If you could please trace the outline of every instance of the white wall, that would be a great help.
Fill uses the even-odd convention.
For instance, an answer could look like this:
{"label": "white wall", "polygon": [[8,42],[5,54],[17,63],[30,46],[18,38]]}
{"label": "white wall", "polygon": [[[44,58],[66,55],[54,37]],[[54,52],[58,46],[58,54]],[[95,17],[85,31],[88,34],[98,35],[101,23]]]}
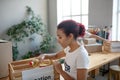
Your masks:
{"label": "white wall", "polygon": [[[6,37],[5,33],[8,28],[15,24],[18,24],[19,23],[25,18],[26,14],[26,6],[28,6],[32,8],[36,15],[40,15],[44,23],[47,24],[47,0],[0,0],[0,38],[6,38]],[[19,43],[19,48],[20,54],[18,58],[30,50],[28,49],[32,49],[31,50],[35,48],[39,45],[38,42],[39,44],[39,40],[37,40],[41,38],[39,37],[34,39],[37,41],[33,41],[35,42],[29,40],[30,39],[26,39],[27,41],[24,43],[20,42],[22,43]]]}
{"label": "white wall", "polygon": [[89,18],[88,22],[89,20],[89,25],[94,25],[99,27],[103,26],[101,27],[108,26],[112,25],[112,14],[113,4],[113,0],[89,0]]}
{"label": "white wall", "polygon": [[8,28],[12,26],[11,25],[19,23],[24,19],[26,15],[25,16],[26,10],[26,6],[30,6],[34,11],[36,14],[40,15],[45,23],[47,22],[47,0],[0,0],[0,37],[4,37],[3,35]]}
{"label": "white wall", "polygon": [[57,0],[48,0],[48,25],[50,26],[49,29],[50,33],[53,35],[57,34],[56,33],[57,25]]}

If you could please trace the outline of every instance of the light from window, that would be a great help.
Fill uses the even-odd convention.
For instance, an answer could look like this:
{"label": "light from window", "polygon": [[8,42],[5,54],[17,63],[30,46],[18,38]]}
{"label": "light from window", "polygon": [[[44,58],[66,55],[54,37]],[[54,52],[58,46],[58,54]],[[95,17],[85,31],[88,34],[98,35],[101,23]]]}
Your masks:
{"label": "light from window", "polygon": [[88,24],[88,1],[90,0],[57,0],[57,15],[58,23],[62,21],[63,20],[72,19],[78,22],[83,23],[87,28]]}
{"label": "light from window", "polygon": [[119,35],[120,29],[120,0],[113,0],[113,21],[112,26],[113,24],[112,29],[112,40],[114,41],[119,40],[120,42],[120,33]]}

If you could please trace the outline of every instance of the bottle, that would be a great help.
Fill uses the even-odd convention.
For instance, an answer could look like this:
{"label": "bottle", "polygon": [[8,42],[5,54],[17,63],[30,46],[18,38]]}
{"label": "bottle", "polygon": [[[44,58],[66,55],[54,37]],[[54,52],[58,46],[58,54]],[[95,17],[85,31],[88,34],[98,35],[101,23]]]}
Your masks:
{"label": "bottle", "polygon": [[28,63],[34,67],[40,66],[39,65],[40,61],[39,60],[34,58],[33,60]]}

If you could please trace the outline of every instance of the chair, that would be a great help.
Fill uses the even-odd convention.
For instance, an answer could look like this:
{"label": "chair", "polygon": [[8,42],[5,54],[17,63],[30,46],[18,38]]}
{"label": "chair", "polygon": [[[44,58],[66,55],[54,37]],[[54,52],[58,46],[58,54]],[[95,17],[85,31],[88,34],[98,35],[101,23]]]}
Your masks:
{"label": "chair", "polygon": [[109,71],[108,80],[120,80],[120,66],[116,65],[111,65]]}

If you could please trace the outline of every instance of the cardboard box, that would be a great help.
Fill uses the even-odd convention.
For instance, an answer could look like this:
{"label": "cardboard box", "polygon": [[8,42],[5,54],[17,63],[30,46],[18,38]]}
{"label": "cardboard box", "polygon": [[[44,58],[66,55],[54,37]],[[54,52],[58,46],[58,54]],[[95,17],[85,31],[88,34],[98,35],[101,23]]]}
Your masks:
{"label": "cardboard box", "polygon": [[[50,79],[48,80],[60,80],[60,76],[58,72],[57,74],[57,72],[54,68],[52,69],[51,70],[52,64],[52,63],[47,66],[42,67],[38,66],[34,66],[30,65],[30,62],[35,58],[31,58],[27,59],[16,61],[9,63],[9,67],[8,65],[9,69],[9,80],[31,80],[29,79],[36,80],[47,80],[48,77]],[[52,74],[54,73],[54,79],[53,78]],[[54,72],[51,71],[54,69]],[[40,66],[40,63],[39,64]]]}
{"label": "cardboard box", "polygon": [[12,43],[8,41],[2,40],[0,40],[0,78],[8,76],[8,63],[11,62],[12,62]]}
{"label": "cardboard box", "polygon": [[104,51],[109,52],[120,52],[120,41],[111,41],[110,44],[104,43],[103,46],[104,46],[103,49]]}
{"label": "cardboard box", "polygon": [[95,43],[97,44],[91,44],[85,45],[85,47],[88,52],[88,53],[101,52],[102,52],[102,44],[101,44]]}
{"label": "cardboard box", "polygon": [[94,38],[84,38],[83,40],[84,44],[96,44],[96,39]]}

